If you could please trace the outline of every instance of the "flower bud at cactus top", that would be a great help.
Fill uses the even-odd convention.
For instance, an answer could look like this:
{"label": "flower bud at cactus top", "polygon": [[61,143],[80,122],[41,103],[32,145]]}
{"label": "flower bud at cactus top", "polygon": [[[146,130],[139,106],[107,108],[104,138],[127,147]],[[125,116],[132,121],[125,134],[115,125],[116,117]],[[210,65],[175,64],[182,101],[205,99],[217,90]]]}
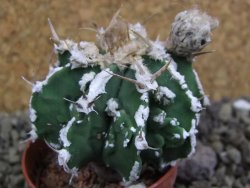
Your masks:
{"label": "flower bud at cactus top", "polygon": [[97,29],[97,43],[83,41],[78,44],[70,40],[61,40],[56,33],[50,21],[49,22],[52,32],[52,39],[55,43],[55,51],[58,56],[58,62],[56,67],[52,68],[44,81],[37,81],[33,86],[30,104],[30,117],[32,124],[31,139],[43,138],[46,142],[58,155],[58,162],[66,171],[74,176],[81,167],[92,161],[102,162],[114,169],[121,175],[125,184],[130,184],[139,179],[143,164],[148,164],[162,170],[167,166],[173,164],[177,159],[186,157],[192,154],[195,150],[197,128],[201,111],[208,103],[197,74],[192,67],[192,52],[201,50],[208,41],[210,32],[218,23],[204,13],[197,10],[190,10],[179,13],[175,19],[169,41],[170,46],[169,52],[161,41],[151,41],[147,36],[145,28],[140,24],[128,24],[122,20],[117,12],[106,29]]}

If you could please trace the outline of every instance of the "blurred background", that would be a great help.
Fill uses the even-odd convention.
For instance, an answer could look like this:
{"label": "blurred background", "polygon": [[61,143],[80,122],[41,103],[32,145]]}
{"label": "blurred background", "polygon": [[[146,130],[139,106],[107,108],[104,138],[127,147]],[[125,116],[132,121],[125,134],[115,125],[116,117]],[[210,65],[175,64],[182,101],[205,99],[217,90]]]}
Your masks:
{"label": "blurred background", "polygon": [[128,21],[133,23],[146,21],[150,16],[155,15],[145,23],[150,39],[155,39],[159,34],[162,41],[167,38],[173,19],[178,12],[196,5],[213,16],[218,18],[220,22],[220,27],[214,31],[213,38],[213,42],[208,46],[206,50],[216,50],[216,52],[197,58],[195,65],[203,83],[207,94],[214,100],[219,100],[224,97],[233,98],[250,94],[250,75],[249,77],[250,64],[248,55],[250,51],[250,35],[249,24],[250,16],[249,12],[250,8],[250,0],[222,0],[204,1],[192,0],[188,1],[184,0],[116,0],[100,0],[96,1],[90,0],[63,0],[45,0],[41,1],[25,0],[1,0],[0,19],[0,87],[0,111],[5,111],[9,112],[13,111],[26,109],[29,99],[31,88],[21,79],[21,75],[32,81],[42,79],[48,70],[48,66],[55,61],[52,57],[52,44],[49,39],[50,35],[50,31],[47,22],[48,17],[51,19],[58,33],[61,38],[68,38],[76,40],[95,40],[95,32],[83,30],[81,28],[90,26],[93,22],[100,26],[106,26],[113,15],[122,4],[122,10],[121,15]]}

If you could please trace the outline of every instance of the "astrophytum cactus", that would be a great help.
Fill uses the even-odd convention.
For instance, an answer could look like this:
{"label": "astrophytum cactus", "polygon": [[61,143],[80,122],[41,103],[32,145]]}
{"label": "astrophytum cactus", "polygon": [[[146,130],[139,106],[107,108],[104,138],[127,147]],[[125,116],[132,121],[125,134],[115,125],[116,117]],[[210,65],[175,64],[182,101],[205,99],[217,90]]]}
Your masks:
{"label": "astrophytum cactus", "polygon": [[148,37],[145,29],[140,23],[129,24],[122,19],[117,11],[107,28],[96,28],[97,38],[96,42],[89,42],[83,41],[76,43],[70,40],[61,40],[56,33],[50,21],[49,22],[52,33],[52,39],[58,60],[55,66],[51,68],[45,80],[34,82],[32,90],[32,96],[30,102],[30,117],[32,124],[32,129],[30,133],[32,139],[41,138],[58,154],[58,162],[66,171],[74,176],[80,168],[92,161],[102,162],[116,171],[120,174],[124,183],[130,184],[139,179],[143,164],[149,164],[158,169],[163,169],[167,166],[173,164],[177,159],[187,157],[195,151],[197,127],[202,109],[209,103],[198,77],[192,66],[192,61],[195,56],[202,54],[201,50],[211,41],[210,36],[212,30],[218,25],[218,21],[197,9],[192,9],[180,13],[175,17],[170,35],[167,41],[151,41]]}

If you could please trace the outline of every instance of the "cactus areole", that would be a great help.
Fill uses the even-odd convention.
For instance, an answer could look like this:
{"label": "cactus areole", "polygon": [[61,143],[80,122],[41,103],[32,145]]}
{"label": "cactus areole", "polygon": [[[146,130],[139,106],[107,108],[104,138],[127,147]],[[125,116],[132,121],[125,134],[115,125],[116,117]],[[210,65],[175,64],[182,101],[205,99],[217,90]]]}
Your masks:
{"label": "cactus areole", "polygon": [[54,44],[54,50],[58,57],[57,65],[51,68],[45,80],[34,82],[32,90],[32,96],[30,100],[30,117],[32,124],[32,129],[30,133],[31,139],[42,138],[58,155],[58,162],[66,172],[76,176],[79,169],[91,161],[101,161],[108,166],[114,169],[121,175],[124,185],[129,185],[136,181],[140,176],[142,165],[147,164],[153,165],[157,169],[163,169],[169,165],[173,165],[177,159],[188,157],[195,151],[197,127],[202,109],[209,103],[198,77],[192,66],[192,60],[206,45],[210,40],[211,31],[218,25],[218,21],[197,9],[192,9],[179,13],[175,18],[170,35],[167,41],[153,41],[148,38],[145,28],[139,23],[129,24],[119,16],[119,11],[115,14],[107,28],[100,28],[96,29],[97,37],[96,42],[90,42],[82,41],[78,43],[68,40],[63,40],[58,37],[50,21],[49,22],[52,33],[52,40]]}

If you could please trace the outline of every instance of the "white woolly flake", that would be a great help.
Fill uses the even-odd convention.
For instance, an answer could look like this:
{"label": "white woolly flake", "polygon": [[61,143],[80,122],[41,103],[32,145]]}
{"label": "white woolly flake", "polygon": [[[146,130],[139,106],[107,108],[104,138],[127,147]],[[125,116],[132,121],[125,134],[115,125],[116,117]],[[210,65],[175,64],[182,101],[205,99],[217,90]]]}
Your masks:
{"label": "white woolly flake", "polygon": [[73,178],[73,177],[77,176],[77,174],[78,168],[74,167],[71,169],[69,168],[67,164],[71,157],[71,155],[66,149],[62,149],[60,150],[56,150],[56,151],[58,154],[58,162],[60,166],[63,166],[64,171],[71,174],[70,182],[71,184],[71,182]]}
{"label": "white woolly flake", "polygon": [[163,124],[167,114],[165,113],[167,112],[162,111],[161,113],[153,117],[153,121],[154,121],[162,125]]}
{"label": "white woolly flake", "polygon": [[35,122],[36,118],[37,118],[36,111],[31,107],[30,106],[29,113],[30,111],[29,115],[31,122]]}
{"label": "white woolly flake", "polygon": [[248,100],[241,99],[236,100],[233,104],[233,107],[236,109],[240,110],[244,110],[249,111],[250,109],[250,102],[246,101]]}
{"label": "white woolly flake", "polygon": [[210,104],[209,98],[206,96],[202,85],[197,73],[194,69],[193,72],[195,76],[197,85],[200,93],[204,98],[203,97],[203,102],[204,106],[209,106]]}
{"label": "white woolly flake", "polygon": [[141,100],[147,103],[149,102],[149,97],[147,92],[145,92],[145,94],[144,92],[140,98],[140,100]]}
{"label": "white woolly flake", "polygon": [[112,98],[107,101],[107,106],[105,110],[108,114],[110,116],[115,117],[114,121],[117,117],[120,117],[120,112],[117,110],[119,106],[118,105],[117,101],[115,100],[113,99],[115,98]]}
{"label": "white woolly flake", "polygon": [[196,135],[194,135],[198,132],[196,128],[197,123],[195,119],[193,119],[192,122],[192,126],[189,132],[191,144],[191,151],[188,156],[190,156],[195,152],[196,140]]}
{"label": "white woolly flake", "polygon": [[129,129],[133,132],[136,132],[136,129],[133,127],[132,127]]}
{"label": "white woolly flake", "polygon": [[50,77],[57,72],[63,68],[64,67],[58,67],[54,68],[50,67],[50,70],[45,80],[41,81],[39,81],[35,82],[35,83],[32,88],[32,92],[35,93],[37,92],[38,93],[42,91],[42,87],[47,84]]}
{"label": "white woolly flake", "polygon": [[149,71],[146,66],[143,65],[142,60],[141,58],[137,60],[136,63],[132,64],[131,68],[132,68],[136,71],[135,76],[137,81],[143,84],[144,84],[145,87],[143,88],[139,88],[136,84],[137,91],[141,93],[144,93],[151,90],[156,90],[158,86],[157,82],[154,79],[152,82],[152,75]]}
{"label": "white woolly flake", "polygon": [[95,72],[91,72],[84,74],[82,77],[79,82],[80,88],[81,91],[84,92],[85,92],[86,84],[93,80],[96,74]]}
{"label": "white woolly flake", "polygon": [[140,132],[142,133],[138,135],[135,137],[135,145],[138,151],[139,150],[144,150],[149,148],[148,144],[145,137],[145,133],[144,132]]}
{"label": "white woolly flake", "polygon": [[75,117],[73,117],[67,124],[67,125],[60,130],[60,138],[63,143],[63,146],[66,147],[70,146],[71,142],[68,140],[67,135],[69,130],[73,124],[75,120]]}
{"label": "white woolly flake", "polygon": [[163,42],[158,40],[158,39],[155,41],[150,41],[151,47],[148,53],[149,56],[156,60],[161,60],[161,61],[165,60],[169,58],[169,54],[166,53],[166,50]]}
{"label": "white woolly flake", "polygon": [[171,73],[173,79],[177,80],[182,88],[182,89],[186,89],[187,87],[185,79],[183,75],[181,75],[178,71],[177,73],[177,68],[176,64],[172,63],[173,61],[172,59],[171,62],[169,66],[168,67],[169,72]]}
{"label": "white woolly flake", "polygon": [[[141,37],[146,38],[147,38],[147,33],[145,27],[140,24],[141,23],[138,23],[134,24],[130,24],[129,26],[129,30],[131,30],[135,32],[141,36]],[[130,39],[132,40],[137,38],[134,33],[130,31],[129,34]]]}
{"label": "white woolly flake", "polygon": [[194,112],[200,112],[202,110],[202,106],[199,100],[194,96],[193,95],[191,91],[189,90],[188,90],[185,92],[187,96],[188,96],[191,101],[191,110]]}
{"label": "white woolly flake", "polygon": [[69,50],[71,54],[70,58],[72,65],[72,69],[79,67],[87,67],[89,64],[94,62],[97,61],[99,55],[99,51],[95,44],[90,42],[83,41],[79,43],[79,47],[77,43],[74,43]]}
{"label": "white woolly flake", "polygon": [[176,96],[175,93],[174,93],[169,89],[167,87],[159,86],[156,93],[156,98],[159,102],[160,101],[162,100],[164,105],[166,105],[171,101],[173,101]]}
{"label": "white woolly flake", "polygon": [[160,152],[156,151],[154,152],[156,157],[159,157],[160,156]]}
{"label": "white woolly flake", "polygon": [[128,144],[130,140],[128,138],[124,139],[123,146],[123,147],[127,147]]}
{"label": "white woolly flake", "polygon": [[174,138],[179,139],[181,138],[181,135],[176,133],[174,134]]}
{"label": "white woolly flake", "polygon": [[170,122],[171,125],[174,126],[178,126],[180,124],[176,118],[173,118]]}
{"label": "white woolly flake", "polygon": [[133,166],[131,172],[130,170],[129,182],[133,182],[139,178],[140,168],[140,163],[137,161],[136,160]]}
{"label": "white woolly flake", "polygon": [[136,112],[134,117],[138,127],[144,127],[149,115],[149,107],[142,105],[141,104]]}
{"label": "white woolly flake", "polygon": [[78,112],[82,112],[87,114],[94,110],[92,105],[89,105],[101,94],[106,93],[105,89],[107,82],[111,79],[112,75],[109,73],[110,69],[106,69],[97,74],[90,84],[89,89],[89,91],[86,97],[81,97],[77,102],[78,105],[76,106]]}

